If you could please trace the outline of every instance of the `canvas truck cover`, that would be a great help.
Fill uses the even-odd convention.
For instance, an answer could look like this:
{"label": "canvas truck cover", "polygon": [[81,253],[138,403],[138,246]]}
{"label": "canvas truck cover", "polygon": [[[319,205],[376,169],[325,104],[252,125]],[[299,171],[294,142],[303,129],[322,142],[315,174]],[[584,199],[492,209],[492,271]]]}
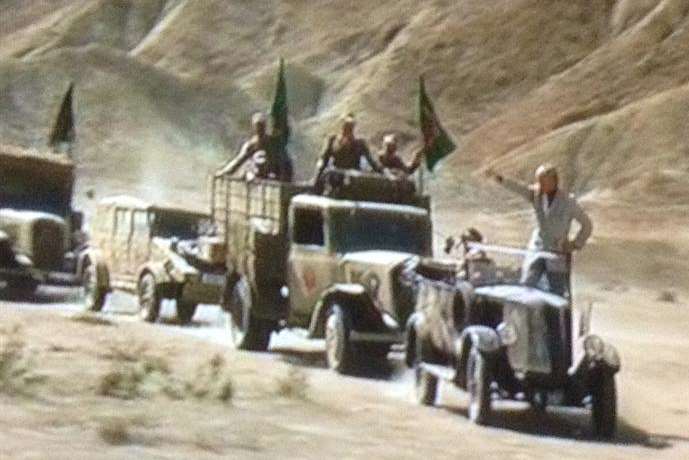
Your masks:
{"label": "canvas truck cover", "polygon": [[46,212],[63,217],[67,217],[71,210],[71,200],[74,183],[74,164],[66,155],[45,153],[8,145],[0,145],[0,208],[8,208]]}

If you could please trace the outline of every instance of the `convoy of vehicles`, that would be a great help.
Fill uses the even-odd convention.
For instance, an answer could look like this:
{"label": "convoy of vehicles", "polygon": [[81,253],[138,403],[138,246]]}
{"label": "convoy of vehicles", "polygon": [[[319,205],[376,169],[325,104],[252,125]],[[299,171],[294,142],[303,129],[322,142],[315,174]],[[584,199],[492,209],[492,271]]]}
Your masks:
{"label": "convoy of vehicles", "polygon": [[[615,375],[620,370],[620,359],[614,347],[589,331],[590,312],[579,312],[572,304],[570,292],[561,297],[542,288],[522,286],[510,275],[514,270],[502,269],[486,254],[500,249],[472,245],[479,250],[466,260],[460,273],[451,265],[445,272],[431,277],[418,276],[418,299],[416,311],[407,325],[406,361],[415,371],[417,400],[429,406],[434,403],[439,379],[444,379],[467,391],[470,400],[468,414],[475,423],[486,423],[489,419],[492,402],[497,399],[525,400],[541,410],[548,405],[578,407],[591,406],[593,433],[607,438],[614,434],[616,425],[616,398]],[[543,257],[565,257],[558,254],[544,253]]]}
{"label": "convoy of vehicles", "polygon": [[175,300],[178,321],[188,323],[192,318],[199,303],[218,303],[225,278],[225,245],[217,238],[203,233],[209,230],[209,216],[196,212],[168,207],[156,206],[132,197],[119,196],[103,199],[97,206],[90,244],[83,253],[81,262],[86,305],[89,310],[99,311],[103,308],[108,294],[113,288],[137,293],[141,318],[152,323],[157,319],[164,299]]}
{"label": "convoy of vehicles", "polygon": [[354,171],[332,171],[319,194],[309,185],[219,176],[212,181],[210,214],[155,205],[130,197],[110,197],[99,202],[93,221],[91,242],[84,244],[81,214],[71,209],[74,163],[64,154],[45,155],[10,147],[0,147],[0,200],[0,278],[10,292],[27,295],[43,282],[83,282],[86,308],[100,312],[113,288],[137,293],[141,318],[151,322],[157,320],[163,300],[175,300],[179,322],[190,322],[199,303],[218,303],[229,314],[231,339],[238,349],[266,351],[272,332],[285,328],[305,328],[310,338],[325,339],[325,359],[330,368],[341,373],[353,372],[361,363],[385,359],[392,344],[406,345],[405,362],[414,369],[418,401],[433,405],[441,378],[469,392],[469,418],[476,423],[487,423],[495,399],[525,400],[541,409],[549,405],[591,407],[594,433],[612,437],[616,423],[616,375],[621,363],[615,348],[589,332],[588,315],[577,314],[569,292],[562,296],[517,283],[514,270],[500,268],[485,254],[490,248],[466,245],[467,253],[461,263],[446,263],[432,259],[432,225],[429,197],[418,194],[410,181]]}
{"label": "convoy of vehicles", "polygon": [[74,183],[74,164],[69,157],[63,154],[46,153],[9,146],[0,146],[0,245],[0,278],[11,295],[23,298],[31,294],[41,283],[73,284],[78,282],[77,264],[78,254],[84,242],[82,228],[83,215],[72,208],[72,195]]}

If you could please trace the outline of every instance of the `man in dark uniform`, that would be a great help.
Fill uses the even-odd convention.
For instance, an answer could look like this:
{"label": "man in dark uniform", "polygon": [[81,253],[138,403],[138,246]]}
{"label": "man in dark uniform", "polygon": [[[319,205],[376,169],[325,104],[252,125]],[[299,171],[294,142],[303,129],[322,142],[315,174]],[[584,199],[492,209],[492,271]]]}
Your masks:
{"label": "man in dark uniform", "polygon": [[354,135],[354,129],[356,124],[353,116],[350,114],[343,118],[342,130],[339,135],[331,135],[328,139],[325,147],[317,166],[316,181],[320,181],[325,171],[328,167],[339,169],[360,170],[362,158],[366,159],[367,162],[374,171],[379,172],[383,171],[379,164],[372,156],[367,144],[363,139],[359,138]]}
{"label": "man in dark uniform", "polygon": [[267,133],[267,119],[265,113],[255,113],[252,118],[252,124],[254,133],[250,140],[246,141],[242,146],[238,155],[226,163],[215,175],[220,176],[227,174],[233,174],[245,163],[253,158],[256,153],[261,151],[265,152],[264,157],[264,164],[262,168],[265,177],[287,182],[291,181],[293,172],[292,163],[286,151],[280,147],[275,136]]}
{"label": "man in dark uniform", "polygon": [[427,146],[425,145],[416,151],[410,164],[406,164],[398,154],[398,146],[396,136],[392,134],[384,136],[384,146],[382,151],[378,158],[379,164],[388,172],[397,177],[404,177],[413,174],[421,164]]}

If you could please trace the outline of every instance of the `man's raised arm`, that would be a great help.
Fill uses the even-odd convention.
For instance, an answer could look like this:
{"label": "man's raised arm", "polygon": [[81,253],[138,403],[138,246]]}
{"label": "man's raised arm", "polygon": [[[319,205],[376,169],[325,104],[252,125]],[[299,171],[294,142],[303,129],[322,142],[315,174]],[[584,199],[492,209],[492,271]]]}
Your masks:
{"label": "man's raised arm", "polygon": [[529,186],[521,182],[504,176],[491,169],[486,171],[486,176],[495,180],[499,184],[505,188],[521,196],[528,201],[532,201],[534,198],[534,190]]}

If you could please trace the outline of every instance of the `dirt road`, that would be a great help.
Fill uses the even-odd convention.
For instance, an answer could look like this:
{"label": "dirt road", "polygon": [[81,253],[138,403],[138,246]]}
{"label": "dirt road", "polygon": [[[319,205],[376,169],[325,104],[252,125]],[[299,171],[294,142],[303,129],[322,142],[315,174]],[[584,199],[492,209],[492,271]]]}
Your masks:
{"label": "dirt road", "polygon": [[[295,334],[281,334],[273,339],[273,354],[240,353],[229,349],[218,308],[202,307],[192,327],[183,328],[170,324],[171,310],[164,310],[162,324],[152,326],[138,323],[130,314],[133,302],[126,296],[116,295],[103,316],[103,324],[86,322],[72,316],[80,309],[73,290],[42,290],[33,303],[1,303],[1,325],[21,324],[23,338],[31,352],[36,370],[45,378],[31,395],[0,395],[0,458],[198,458],[421,458],[685,458],[689,458],[689,402],[684,397],[689,376],[686,305],[661,303],[631,289],[619,292],[586,285],[580,295],[596,301],[595,328],[620,347],[624,367],[619,379],[621,421],[619,438],[613,443],[598,443],[588,437],[588,415],[582,412],[554,410],[539,416],[523,406],[499,404],[491,428],[475,427],[466,421],[464,395],[448,386],[442,388],[439,409],[421,408],[411,401],[412,376],[397,362],[388,371],[364,378],[336,376],[324,369],[317,344],[305,342]],[[125,399],[97,394],[113,358],[113,350],[137,349],[140,344],[142,352],[166,361],[176,379],[200,382],[205,363],[221,355],[233,380],[234,395],[230,404],[203,397],[166,397],[153,393]]]}

